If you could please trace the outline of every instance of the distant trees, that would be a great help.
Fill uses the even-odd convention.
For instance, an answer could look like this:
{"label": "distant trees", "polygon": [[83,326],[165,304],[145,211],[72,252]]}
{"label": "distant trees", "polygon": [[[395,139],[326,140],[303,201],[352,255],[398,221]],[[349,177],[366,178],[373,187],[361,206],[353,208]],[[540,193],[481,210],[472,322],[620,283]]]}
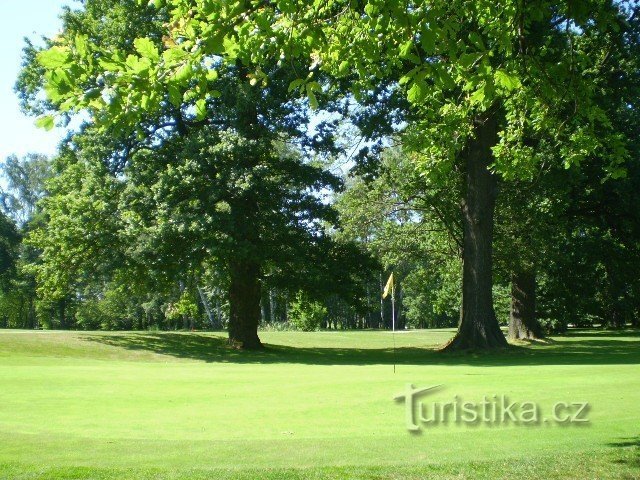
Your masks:
{"label": "distant trees", "polygon": [[4,214],[0,212],[0,288],[4,290],[8,289],[8,284],[11,278],[15,275],[16,265],[18,254],[18,246],[20,241],[20,237],[14,222]]}
{"label": "distant trees", "polygon": [[[399,283],[398,298],[398,324],[423,328],[456,326],[459,319],[460,299],[461,243],[462,234],[456,197],[457,187],[454,182],[446,184],[434,184],[420,175],[414,167],[412,159],[399,148],[384,149],[379,175],[370,181],[360,175],[352,178],[345,192],[337,198],[336,207],[340,213],[341,235],[358,242],[380,259],[385,268],[370,285],[373,296],[371,306],[379,307],[383,274],[385,282],[389,271],[393,270]],[[380,314],[385,320],[390,327],[391,317],[390,306],[383,302]]]}
{"label": "distant trees", "polygon": [[51,161],[45,156],[37,154],[29,154],[21,158],[12,155],[2,164],[1,172],[6,183],[0,194],[2,208],[0,234],[2,245],[0,252],[2,265],[0,303],[0,317],[5,327],[35,328],[38,324],[37,312],[38,302],[35,279],[30,267],[39,257],[37,250],[24,242],[24,238],[42,221],[38,208],[38,202],[47,195],[46,182],[52,176]]}
{"label": "distant trees", "polygon": [[7,185],[0,195],[3,211],[12,218],[21,227],[34,218],[38,201],[46,196],[46,182],[52,176],[51,163],[49,157],[39,154],[27,154],[24,158],[19,158],[14,155],[9,156],[2,167],[2,173]]}

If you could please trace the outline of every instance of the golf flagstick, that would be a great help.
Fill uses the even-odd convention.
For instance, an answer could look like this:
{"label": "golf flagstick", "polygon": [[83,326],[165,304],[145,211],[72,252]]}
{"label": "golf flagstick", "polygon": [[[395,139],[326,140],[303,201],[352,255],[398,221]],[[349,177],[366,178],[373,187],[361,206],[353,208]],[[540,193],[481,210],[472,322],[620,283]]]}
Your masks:
{"label": "golf flagstick", "polygon": [[392,308],[392,326],[393,348],[394,374],[396,370],[396,357],[395,334],[395,294],[394,277],[393,272],[390,275],[383,292],[382,297],[384,300],[391,292]]}

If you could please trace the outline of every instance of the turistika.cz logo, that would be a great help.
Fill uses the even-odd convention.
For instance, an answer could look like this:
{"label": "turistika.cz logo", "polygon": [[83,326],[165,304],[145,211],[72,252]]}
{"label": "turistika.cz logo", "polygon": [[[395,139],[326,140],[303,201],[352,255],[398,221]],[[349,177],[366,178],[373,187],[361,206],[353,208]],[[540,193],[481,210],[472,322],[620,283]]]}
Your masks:
{"label": "turistika.cz logo", "polygon": [[398,402],[404,402],[406,427],[410,432],[417,432],[424,428],[437,425],[446,425],[450,423],[473,425],[487,424],[492,426],[509,424],[528,426],[546,423],[555,423],[561,425],[584,425],[589,423],[588,415],[590,407],[589,402],[556,402],[551,408],[548,416],[543,415],[541,407],[535,402],[527,401],[522,402],[512,401],[504,395],[483,396],[482,401],[464,401],[456,395],[448,402],[424,401],[426,396],[444,387],[440,385],[421,388],[417,388],[412,384],[407,384],[403,393],[397,395],[393,398]]}

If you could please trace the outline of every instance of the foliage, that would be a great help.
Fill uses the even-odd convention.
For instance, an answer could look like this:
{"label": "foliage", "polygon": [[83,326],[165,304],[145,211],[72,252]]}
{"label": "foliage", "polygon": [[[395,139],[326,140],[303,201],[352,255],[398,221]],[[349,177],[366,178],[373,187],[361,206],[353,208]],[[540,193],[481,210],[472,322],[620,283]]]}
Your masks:
{"label": "foliage", "polygon": [[[210,271],[217,271],[217,284],[201,286],[229,289],[229,323],[234,323],[234,306],[257,301],[246,290],[234,296],[231,289],[246,282],[234,282],[243,266],[252,265],[256,283],[267,278],[270,285],[293,291],[303,289],[319,298],[338,293],[358,304],[358,279],[362,266],[372,262],[353,245],[336,243],[329,234],[335,226],[336,213],[324,200],[328,192],[341,188],[341,180],[327,170],[322,160],[332,150],[331,127],[319,125],[313,135],[308,134],[309,114],[305,105],[287,98],[293,71],[275,63],[262,68],[270,83],[265,90],[245,81],[249,71],[244,64],[217,64],[215,70],[198,79],[200,92],[215,87],[216,93],[200,99],[191,93],[193,68],[184,64],[165,88],[121,102],[107,84],[120,76],[140,91],[160,73],[151,63],[164,58],[180,63],[184,58],[172,58],[176,51],[163,43],[167,36],[166,12],[122,0],[111,11],[106,0],[90,0],[80,10],[68,10],[63,17],[64,31],[40,50],[30,45],[19,85],[25,108],[63,116],[80,111],[82,102],[63,101],[71,82],[79,88],[92,88],[89,111],[101,104],[116,115],[109,124],[90,113],[80,131],[69,137],[55,161],[56,175],[49,184],[50,195],[41,203],[46,223],[30,234],[30,244],[42,251],[42,261],[32,266],[41,296],[50,303],[78,297],[78,292],[127,277],[141,300],[158,287],[165,295],[168,321],[203,313],[194,293]],[[81,58],[72,58],[60,43],[63,37],[73,38],[73,49],[90,57],[100,49],[110,50],[109,58],[96,56],[87,71]],[[188,285],[193,298],[186,315],[176,298],[176,285]],[[134,104],[150,108],[133,129],[128,127]],[[37,121],[43,128],[53,125],[49,116]],[[132,27],[123,31],[119,23],[126,19]],[[40,102],[42,90],[48,94],[48,102]]]}
{"label": "foliage", "polygon": [[184,292],[176,303],[168,305],[166,313],[167,316],[171,321],[179,318],[194,318],[198,313],[198,308],[196,300],[192,294],[191,296],[188,292]]}
{"label": "foliage", "polygon": [[[48,99],[62,112],[87,111],[100,125],[138,131],[147,119],[161,115],[164,97],[177,106],[189,106],[197,118],[206,118],[206,104],[221,94],[224,66],[240,63],[251,69],[247,74],[252,86],[269,85],[272,79],[267,67],[277,59],[302,59],[309,64],[308,75],[290,81],[289,91],[303,93],[315,109],[324,90],[319,73],[324,71],[337,81],[347,79],[357,100],[380,81],[392,79],[420,115],[411,128],[415,139],[431,150],[433,157],[449,163],[470,132],[470,119],[495,105],[501,105],[505,122],[499,145],[495,148],[495,168],[508,177],[526,174],[540,160],[525,142],[526,136],[546,136],[561,147],[559,160],[566,166],[578,165],[587,154],[598,150],[609,158],[609,174],[615,177],[624,173],[619,167],[626,155],[625,139],[612,127],[606,114],[597,103],[597,87],[607,66],[596,53],[606,51],[620,39],[626,13],[622,7],[591,0],[576,8],[567,0],[553,7],[545,0],[525,3],[509,0],[503,2],[458,0],[415,4],[411,1],[380,1],[358,4],[337,0],[312,3],[278,2],[259,7],[237,1],[219,3],[212,0],[163,0],[147,7],[147,1],[139,1],[139,15],[156,10],[158,18],[170,15],[170,27],[161,43],[156,36],[140,34],[128,49],[95,40],[73,29],[56,38],[49,49],[36,55],[45,72]],[[426,172],[444,170],[425,167]]]}
{"label": "foliage", "polygon": [[327,313],[327,308],[319,302],[310,300],[304,294],[299,293],[292,303],[288,314],[291,324],[298,329],[304,331],[315,331],[319,329],[325,320]]}
{"label": "foliage", "polygon": [[22,158],[13,155],[8,157],[2,167],[2,173],[8,186],[0,194],[0,199],[4,212],[12,218],[19,226],[23,226],[33,217],[36,212],[37,203],[47,194],[46,183],[52,174],[51,163],[48,157],[37,154],[29,154]]}

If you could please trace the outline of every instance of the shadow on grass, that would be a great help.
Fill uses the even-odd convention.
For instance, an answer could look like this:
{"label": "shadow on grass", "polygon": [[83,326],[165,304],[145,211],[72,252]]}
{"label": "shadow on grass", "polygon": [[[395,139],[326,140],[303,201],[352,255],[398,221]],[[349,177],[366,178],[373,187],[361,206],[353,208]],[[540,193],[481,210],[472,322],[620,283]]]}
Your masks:
{"label": "shadow on grass", "polygon": [[300,347],[267,344],[262,351],[241,351],[228,347],[225,337],[199,333],[174,333],[170,332],[154,333],[139,332],[114,335],[90,335],[83,337],[86,341],[96,342],[135,351],[146,351],[178,358],[190,359],[213,363],[291,363],[321,365],[371,365],[376,364],[449,365],[501,366],[510,365],[635,364],[640,364],[640,342],[632,340],[600,339],[573,339],[569,337],[542,345],[528,346],[513,346],[508,349],[491,352],[474,352],[444,353],[437,351],[435,347],[401,347],[394,352],[392,348],[382,349],[378,348]]}
{"label": "shadow on grass", "polygon": [[640,436],[635,437],[622,438],[618,441],[609,443],[608,446],[617,448],[620,451],[616,452],[619,457],[614,460],[614,463],[621,464],[640,469]]}
{"label": "shadow on grass", "polygon": [[601,338],[605,337],[609,338],[632,337],[640,338],[640,329],[636,328],[612,329],[594,329],[572,328],[567,331],[566,336],[569,337],[586,337]]}

